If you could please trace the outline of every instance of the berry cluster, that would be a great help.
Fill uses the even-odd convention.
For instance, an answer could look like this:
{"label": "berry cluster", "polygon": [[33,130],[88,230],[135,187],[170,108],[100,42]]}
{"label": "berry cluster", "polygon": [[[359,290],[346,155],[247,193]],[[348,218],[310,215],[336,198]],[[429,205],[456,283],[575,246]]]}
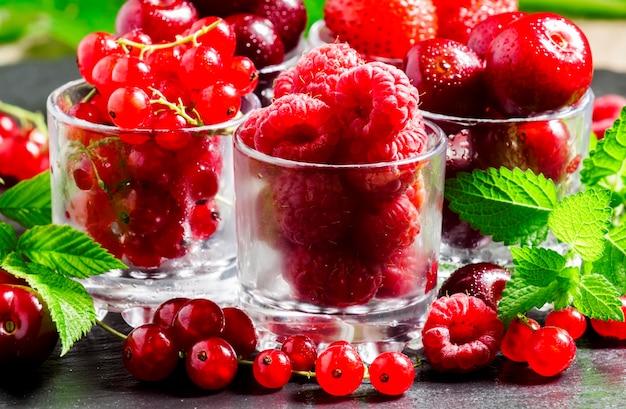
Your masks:
{"label": "berry cluster", "polygon": [[414,243],[420,231],[420,212],[425,193],[419,162],[409,160],[426,151],[427,133],[418,107],[419,95],[400,69],[378,62],[364,63],[354,49],[343,43],[334,43],[315,48],[303,56],[297,64],[277,77],[275,91],[275,99],[271,105],[252,113],[238,130],[238,136],[244,144],[266,155],[299,162],[331,165],[387,163],[383,166],[336,168],[326,171],[304,171],[296,167],[268,170],[268,184],[258,197],[260,211],[272,216],[274,229],[264,239],[282,250],[283,276],[292,286],[295,298],[320,306],[343,307],[365,304],[374,297],[397,297],[432,289],[435,283],[436,267],[416,254]]}
{"label": "berry cluster", "polygon": [[15,106],[0,102],[0,179],[4,181],[4,186],[11,186],[18,182],[32,177],[49,168],[48,141],[44,120],[39,115]]}
{"label": "berry cluster", "polygon": [[257,70],[249,58],[235,55],[236,37],[230,25],[219,17],[204,17],[193,22],[172,41],[156,42],[139,28],[120,36],[102,32],[89,33],[78,45],[77,58],[80,74],[95,88],[85,98],[66,109],[69,115],[108,127],[92,131],[79,127],[68,127],[66,133],[72,152],[68,154],[67,173],[78,189],[66,206],[67,220],[85,231],[117,257],[132,265],[148,268],[160,266],[165,260],[180,257],[188,252],[191,243],[208,239],[218,230],[221,219],[217,197],[222,185],[223,152],[229,141],[222,136],[229,136],[241,115],[242,100],[255,88],[258,78]]}
{"label": "berry cluster", "polygon": [[[344,341],[335,341],[319,354],[315,343],[308,336],[299,334],[287,337],[278,348],[266,349],[255,354],[257,336],[253,322],[245,312],[235,307],[220,308],[216,303],[204,298],[193,299],[175,298],[165,302],[157,308],[152,322],[134,328],[125,339],[122,355],[125,367],[136,379],[144,381],[158,381],[164,379],[172,374],[180,359],[184,359],[186,372],[190,380],[199,387],[206,390],[218,390],[228,386],[235,376],[241,363],[251,365],[253,377],[261,386],[271,389],[281,388],[296,374],[315,378],[322,389],[332,395],[341,396],[350,394],[362,384],[365,374],[365,366],[354,346]],[[387,395],[401,395],[412,385],[415,373],[414,365],[407,355],[397,352],[384,352],[376,357],[369,367],[369,379],[376,390]]]}

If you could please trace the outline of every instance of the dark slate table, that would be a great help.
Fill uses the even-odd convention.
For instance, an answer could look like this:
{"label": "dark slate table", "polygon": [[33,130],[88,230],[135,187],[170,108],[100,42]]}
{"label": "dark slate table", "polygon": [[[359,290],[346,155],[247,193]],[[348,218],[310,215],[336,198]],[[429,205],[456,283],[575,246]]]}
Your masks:
{"label": "dark slate table", "polygon": [[[516,364],[499,357],[492,366],[482,371],[463,376],[438,374],[426,365],[418,368],[414,386],[402,397],[390,398],[379,394],[366,382],[350,397],[332,397],[321,390],[312,379],[295,378],[281,390],[269,391],[257,386],[248,367],[241,367],[236,379],[227,389],[219,392],[208,392],[197,389],[180,373],[166,381],[153,384],[144,384],[133,379],[124,369],[121,357],[122,341],[95,326],[88,335],[76,343],[67,355],[60,357],[58,347],[52,357],[37,370],[25,376],[17,376],[8,368],[0,368],[0,408],[190,408],[213,407],[238,408],[242,407],[265,408],[318,407],[348,409],[376,406],[391,408],[611,408],[623,407],[626,400],[626,343],[611,343],[588,332],[578,343],[578,352],[574,364],[560,376],[546,379],[534,374],[524,365]],[[27,62],[0,68],[0,100],[44,112],[47,93],[67,81],[79,77],[73,60]],[[626,75],[598,69],[593,85],[596,95],[615,92],[626,96]],[[105,319],[106,323],[125,333],[131,330],[118,315],[110,314]]]}

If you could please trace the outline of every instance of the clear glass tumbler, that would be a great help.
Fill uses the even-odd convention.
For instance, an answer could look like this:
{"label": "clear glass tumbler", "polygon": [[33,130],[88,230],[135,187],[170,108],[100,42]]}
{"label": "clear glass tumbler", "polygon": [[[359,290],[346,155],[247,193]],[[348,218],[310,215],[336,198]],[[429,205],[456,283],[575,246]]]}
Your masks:
{"label": "clear glass tumbler", "polygon": [[[137,325],[148,319],[157,305],[168,299],[178,297],[207,297],[224,304],[237,303],[236,250],[232,156],[233,132],[250,111],[261,106],[258,98],[251,93],[243,98],[240,116],[236,119],[216,125],[170,130],[127,129],[92,123],[68,114],[70,108],[88,95],[93,88],[84,81],[79,80],[65,84],[52,92],[47,101],[51,159],[52,214],[54,223],[70,225],[88,234],[127,265],[128,269],[112,271],[83,280],[86,288],[103,314],[108,311],[121,312],[130,325]],[[188,142],[174,146],[169,142],[174,137]]]}
{"label": "clear glass tumbler", "polygon": [[421,346],[421,327],[429,306],[435,297],[440,243],[446,138],[437,126],[427,123],[428,149],[421,155],[395,162],[357,165],[337,165],[297,162],[269,156],[247,146],[236,133],[234,157],[236,201],[235,205],[238,246],[238,275],[242,290],[240,298],[241,305],[251,316],[259,328],[261,348],[274,346],[289,335],[301,333],[310,336],[321,348],[336,340],[346,340],[356,345],[363,357],[371,358],[382,350]]}
{"label": "clear glass tumbler", "polygon": [[[495,119],[456,117],[423,111],[423,116],[441,127],[447,135],[448,141],[446,171],[446,178],[453,178],[460,172],[470,172],[475,169],[500,168],[498,167],[528,169],[552,179],[556,183],[560,196],[574,193],[580,189],[579,171],[582,160],[588,155],[594,95],[589,90],[576,104],[559,110],[522,118],[505,118]],[[477,262],[490,262],[510,267],[512,257],[508,248],[501,243],[493,242],[491,237],[482,235],[447,207],[447,199],[444,203],[440,270],[442,278],[462,265]],[[558,251],[560,245],[550,236],[546,245]]]}

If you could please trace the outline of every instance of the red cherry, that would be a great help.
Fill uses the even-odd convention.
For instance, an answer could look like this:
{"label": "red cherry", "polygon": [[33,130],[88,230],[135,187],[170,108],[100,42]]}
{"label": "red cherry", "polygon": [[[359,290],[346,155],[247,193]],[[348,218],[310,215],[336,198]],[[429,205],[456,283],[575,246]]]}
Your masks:
{"label": "red cherry", "polygon": [[540,324],[536,320],[527,317],[521,318],[515,317],[510,323],[505,333],[500,346],[502,354],[509,359],[516,362],[527,362],[526,354],[528,341],[533,333],[540,328]]}

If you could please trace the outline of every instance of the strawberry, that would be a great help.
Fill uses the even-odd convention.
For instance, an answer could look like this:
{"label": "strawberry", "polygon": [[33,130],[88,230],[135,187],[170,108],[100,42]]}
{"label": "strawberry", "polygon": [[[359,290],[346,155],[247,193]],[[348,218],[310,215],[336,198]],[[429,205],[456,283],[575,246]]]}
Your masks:
{"label": "strawberry", "polygon": [[518,10],[518,4],[517,0],[432,0],[436,10],[438,25],[438,31],[437,36],[452,39],[463,43],[467,43],[468,36],[473,27],[483,20],[492,15]]}
{"label": "strawberry", "polygon": [[437,22],[432,0],[390,0],[385,2],[378,0],[327,0],[324,7],[324,19],[327,26],[340,40],[348,43],[363,55],[397,59],[402,59],[410,47],[418,41],[436,36]]}

